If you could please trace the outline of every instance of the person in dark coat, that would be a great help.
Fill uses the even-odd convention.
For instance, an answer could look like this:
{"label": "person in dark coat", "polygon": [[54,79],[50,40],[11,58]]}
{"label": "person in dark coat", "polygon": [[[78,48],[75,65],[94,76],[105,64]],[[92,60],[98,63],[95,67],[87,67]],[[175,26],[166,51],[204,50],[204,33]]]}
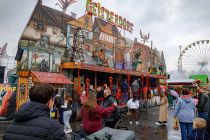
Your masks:
{"label": "person in dark coat", "polygon": [[[112,106],[113,103],[117,103],[116,102],[115,98],[111,95],[111,91],[109,89],[105,89],[104,92],[104,99],[101,105],[105,108]],[[114,113],[116,112],[113,112],[111,113],[107,116],[103,118],[104,122],[106,127],[114,128],[117,121],[116,119],[115,121]]]}
{"label": "person in dark coat", "polygon": [[199,88],[198,91],[198,103],[197,107],[198,113],[198,117],[203,118],[207,121],[208,121],[208,117],[209,105],[209,98],[206,92],[201,88]]}
{"label": "person in dark coat", "polygon": [[127,78],[126,80],[125,78],[121,86],[122,96],[122,101],[125,105],[127,103],[128,99],[128,95],[129,87],[127,82]]}
{"label": "person in dark coat", "polygon": [[4,138],[4,140],[67,140],[67,139],[63,130],[58,123],[54,120],[50,119],[50,110],[53,106],[54,102],[54,90],[50,85],[46,84],[39,84],[37,85],[36,85],[30,89],[29,94],[30,101],[22,105],[19,109],[15,115],[15,118],[14,123],[8,126]]}

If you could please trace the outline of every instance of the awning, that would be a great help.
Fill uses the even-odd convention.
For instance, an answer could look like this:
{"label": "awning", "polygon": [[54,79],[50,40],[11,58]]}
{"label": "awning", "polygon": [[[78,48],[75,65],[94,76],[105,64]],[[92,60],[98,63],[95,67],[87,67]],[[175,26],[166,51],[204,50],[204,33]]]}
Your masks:
{"label": "awning", "polygon": [[33,77],[33,81],[40,83],[44,83],[55,84],[75,84],[72,81],[65,76],[61,74],[55,73],[43,72],[39,72],[31,71],[31,73]]}

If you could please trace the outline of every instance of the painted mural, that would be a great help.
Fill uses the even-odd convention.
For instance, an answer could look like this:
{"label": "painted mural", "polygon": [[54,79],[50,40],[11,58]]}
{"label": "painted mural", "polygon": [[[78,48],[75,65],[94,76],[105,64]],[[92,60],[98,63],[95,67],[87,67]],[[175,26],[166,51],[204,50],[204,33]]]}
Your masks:
{"label": "painted mural", "polygon": [[14,114],[16,110],[16,88],[14,85],[13,87],[8,84],[0,84],[0,121],[12,120],[14,118]]}

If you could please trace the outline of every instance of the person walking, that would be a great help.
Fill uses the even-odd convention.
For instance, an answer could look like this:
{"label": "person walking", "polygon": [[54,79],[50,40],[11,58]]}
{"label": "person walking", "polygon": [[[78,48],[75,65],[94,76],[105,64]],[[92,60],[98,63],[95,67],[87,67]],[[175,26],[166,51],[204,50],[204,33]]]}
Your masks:
{"label": "person walking", "polygon": [[159,121],[155,124],[162,125],[167,125],[168,113],[168,100],[166,96],[165,95],[163,90],[161,90],[160,95],[160,104],[159,117]]}
{"label": "person walking", "polygon": [[65,133],[69,133],[72,132],[72,129],[69,123],[72,113],[72,99],[69,94],[70,93],[65,93],[64,96],[64,105],[61,106],[63,109],[64,110],[63,115],[64,127],[64,131]]}
{"label": "person walking", "polygon": [[134,94],[133,93],[133,98],[129,99],[127,103],[127,106],[130,112],[131,112],[131,116],[129,124],[132,125],[134,120],[137,126],[139,124],[138,119],[138,114],[139,102],[136,95]]}
{"label": "person walking", "polygon": [[114,103],[110,106],[106,108],[102,107],[98,105],[97,104],[96,95],[92,93],[88,93],[88,98],[87,100],[83,105],[81,109],[80,115],[82,119],[82,127],[83,131],[79,134],[84,137],[85,135],[89,135],[101,129],[102,129],[102,119],[107,116],[114,111],[117,105],[118,104]]}
{"label": "person walking", "polygon": [[193,130],[190,136],[189,140],[209,140],[209,135],[207,131],[206,130],[206,123],[205,119],[201,118],[196,118],[193,123]]}
{"label": "person walking", "polygon": [[26,103],[23,104],[18,110],[15,115],[15,117],[14,122],[10,125],[8,127],[5,133],[4,140],[59,140],[67,140],[67,139],[63,130],[58,122],[52,119],[50,119],[50,111],[53,107],[54,101],[54,89],[48,84],[37,84],[32,87],[29,91],[29,97],[30,101]]}
{"label": "person walking", "polygon": [[189,140],[189,136],[191,135],[192,129],[193,120],[195,119],[195,105],[193,101],[193,100],[189,94],[189,90],[185,88],[182,92],[183,95],[179,98],[175,107],[174,116],[174,117],[178,117],[179,122],[181,130],[181,134],[182,140]]}
{"label": "person walking", "polygon": [[127,78],[126,80],[125,78],[121,86],[122,98],[123,105],[124,104],[126,104],[128,100],[128,95],[129,87],[127,82]]}
{"label": "person walking", "polygon": [[[117,103],[116,102],[115,98],[111,95],[111,91],[109,89],[105,89],[104,92],[104,101],[103,99],[101,106],[102,104],[102,107],[106,108],[112,106],[113,103]],[[103,118],[104,122],[104,125],[107,127],[114,128],[117,121],[116,119],[115,121],[115,112],[116,110],[107,116]]]}
{"label": "person walking", "polygon": [[131,90],[133,94],[137,94],[134,96],[136,96],[138,100],[139,94],[139,85],[137,80],[134,80],[132,84],[131,85]]}
{"label": "person walking", "polygon": [[114,81],[111,88],[111,92],[112,96],[114,96],[116,98],[117,91],[117,87],[115,82]]}
{"label": "person walking", "polygon": [[65,104],[64,103],[64,99],[63,95],[60,90],[56,89],[56,93],[57,93],[54,99],[54,105],[56,108],[57,109],[56,114],[56,118],[60,119],[59,120],[59,122],[62,126],[64,124],[63,119],[63,108],[62,110],[61,105]]}
{"label": "person walking", "polygon": [[198,103],[197,107],[198,113],[198,117],[205,119],[207,121],[208,121],[208,117],[209,105],[209,98],[207,94],[207,92],[206,94],[202,88],[198,88]]}

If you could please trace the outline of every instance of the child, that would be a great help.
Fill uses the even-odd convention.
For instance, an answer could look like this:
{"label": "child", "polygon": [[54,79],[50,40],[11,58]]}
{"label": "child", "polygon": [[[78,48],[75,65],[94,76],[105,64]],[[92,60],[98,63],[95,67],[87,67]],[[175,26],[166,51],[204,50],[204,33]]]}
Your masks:
{"label": "child", "polygon": [[193,122],[193,130],[190,136],[189,140],[209,140],[209,136],[207,131],[206,130],[206,121],[202,118],[196,118]]}
{"label": "child", "polygon": [[138,115],[139,101],[138,102],[137,97],[134,93],[133,95],[133,99],[132,97],[129,101],[128,99],[127,106],[131,113],[131,117],[130,124],[131,126],[133,122],[131,121],[135,120],[137,126],[139,124],[138,119]]}

